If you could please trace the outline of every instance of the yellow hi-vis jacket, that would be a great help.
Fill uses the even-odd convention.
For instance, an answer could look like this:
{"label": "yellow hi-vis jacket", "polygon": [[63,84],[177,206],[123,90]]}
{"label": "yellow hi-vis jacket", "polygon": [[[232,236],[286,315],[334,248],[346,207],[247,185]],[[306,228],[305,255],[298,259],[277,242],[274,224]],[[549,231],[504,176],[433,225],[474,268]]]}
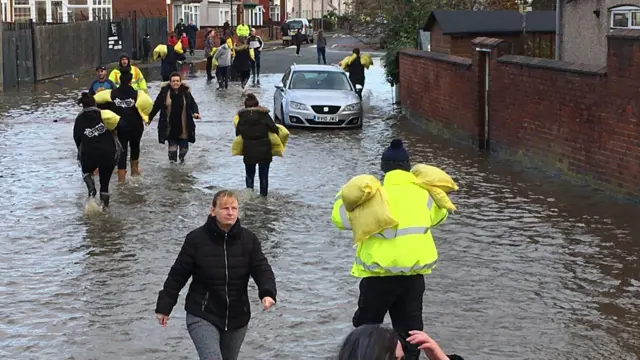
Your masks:
{"label": "yellow hi-vis jacket", "polygon": [[250,34],[250,29],[248,25],[244,24],[245,25],[241,24],[236,27],[236,32],[237,36],[242,37],[248,37]]}
{"label": "yellow hi-vis jacket", "polygon": [[[383,187],[386,193],[390,212],[398,222],[398,226],[389,229],[370,237],[357,245],[355,259],[351,272],[352,276],[360,278],[379,276],[388,276],[429,274],[436,265],[438,254],[431,232],[432,228],[442,223],[448,217],[448,211],[436,205],[427,190],[416,183],[416,177],[409,172],[401,170],[394,170],[386,174],[383,183]],[[333,207],[332,216],[332,221],[340,230],[351,230],[349,216],[344,206],[339,192]]]}
{"label": "yellow hi-vis jacket", "polygon": [[[146,81],[140,69],[135,66],[131,65],[132,78],[131,85],[135,90],[141,90],[145,92],[148,92]],[[120,86],[120,78],[121,72],[117,67],[116,69],[112,70],[109,76],[109,80],[113,81],[116,86]]]}

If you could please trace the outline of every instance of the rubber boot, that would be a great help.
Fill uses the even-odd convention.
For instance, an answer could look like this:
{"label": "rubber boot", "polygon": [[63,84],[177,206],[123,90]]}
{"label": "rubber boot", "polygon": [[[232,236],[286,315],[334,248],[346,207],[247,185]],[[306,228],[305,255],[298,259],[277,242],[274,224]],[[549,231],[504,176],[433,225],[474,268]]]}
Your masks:
{"label": "rubber boot", "polygon": [[120,184],[124,183],[126,176],[127,170],[125,169],[118,169],[118,183]]}
{"label": "rubber boot", "polygon": [[139,166],[139,161],[137,160],[131,160],[130,163],[131,171],[131,175],[134,176],[138,176],[140,175]]}
{"label": "rubber boot", "polygon": [[172,162],[177,162],[177,150],[168,150],[168,157],[171,163]]}
{"label": "rubber boot", "polygon": [[182,148],[182,146],[179,150],[179,158],[180,164],[184,164],[186,155],[188,152],[188,148]]}
{"label": "rubber boot", "polygon": [[110,197],[109,193],[102,193],[101,191],[100,196],[100,201],[101,199],[103,209],[108,209],[109,205]]}
{"label": "rubber boot", "polygon": [[83,174],[83,179],[87,187],[88,191],[88,196],[91,197],[95,197],[96,193],[97,193],[94,180],[93,175],[92,173],[85,173],[87,174]]}
{"label": "rubber boot", "polygon": [[256,86],[256,76],[254,73],[252,76],[252,86]]}

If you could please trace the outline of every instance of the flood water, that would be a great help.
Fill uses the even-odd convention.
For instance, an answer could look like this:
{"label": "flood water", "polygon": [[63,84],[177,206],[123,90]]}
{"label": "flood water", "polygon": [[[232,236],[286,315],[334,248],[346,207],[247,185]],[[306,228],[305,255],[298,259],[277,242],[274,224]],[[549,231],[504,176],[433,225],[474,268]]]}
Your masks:
{"label": "flood water", "polygon": [[[197,142],[193,144],[184,166],[169,165],[165,147],[157,143],[155,121],[144,135],[140,164],[143,176],[118,188],[113,180],[111,209],[107,215],[85,216],[86,190],[76,163],[71,123],[80,109],[72,102],[85,82],[54,82],[43,86],[35,93],[5,94],[0,130],[0,215],[3,235],[0,256],[0,359],[193,359],[197,357],[185,327],[184,289],[166,328],[158,326],[154,314],[156,297],[187,233],[205,221],[213,192],[226,187],[240,192],[243,224],[257,232],[278,279],[278,303],[273,311],[263,312],[251,281],[253,317],[240,359],[331,359],[351,327],[351,318],[356,305],[358,280],[349,276],[353,254],[350,233],[337,231],[330,222],[332,200],[339,188],[352,176],[364,173],[379,175],[379,156],[392,138],[402,137],[414,161],[437,165],[453,175],[461,190],[451,197],[460,211],[434,232],[440,255],[439,267],[426,278],[427,289],[424,299],[424,327],[448,353],[457,353],[469,359],[637,359],[640,351],[640,228],[637,207],[617,204],[589,189],[577,189],[535,172],[521,170],[423,132],[415,125],[389,117],[392,92],[384,83],[381,67],[368,72],[369,102],[363,131],[292,131],[285,158],[276,158],[271,166],[270,195],[266,200],[245,190],[242,158],[230,156],[230,145],[234,138],[232,117],[243,101],[238,85],[223,93],[206,84],[202,74],[189,79],[203,119],[197,123]],[[273,88],[281,74],[263,75],[263,87],[254,91],[265,106],[272,108]],[[151,95],[157,94],[158,82],[151,82]]]}

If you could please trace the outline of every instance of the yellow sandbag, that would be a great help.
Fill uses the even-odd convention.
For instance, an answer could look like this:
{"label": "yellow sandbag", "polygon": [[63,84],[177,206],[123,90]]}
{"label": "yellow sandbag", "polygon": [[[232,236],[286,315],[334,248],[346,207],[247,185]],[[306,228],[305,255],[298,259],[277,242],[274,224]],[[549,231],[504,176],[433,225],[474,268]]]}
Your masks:
{"label": "yellow sandbag", "polygon": [[[370,66],[373,65],[373,61],[369,53],[362,53],[360,54],[360,58],[361,64],[366,68],[364,69],[369,69]],[[343,70],[348,71],[348,68],[351,63],[356,59],[356,56],[357,55],[353,54],[346,57],[341,61],[339,63]]]}
{"label": "yellow sandbag", "polygon": [[111,98],[111,89],[107,89],[109,90],[104,90],[99,92],[94,95],[94,100],[95,100],[97,104],[104,104],[112,101]]}
{"label": "yellow sandbag", "polygon": [[179,54],[183,54],[184,52],[184,50],[180,41],[179,41],[175,44],[174,49],[174,51]]}
{"label": "yellow sandbag", "polygon": [[153,101],[145,91],[139,89],[137,99],[135,105],[145,124],[149,124],[149,114],[151,113],[153,106]]}
{"label": "yellow sandbag", "polygon": [[394,219],[389,210],[386,194],[378,179],[371,175],[359,175],[349,180],[342,188],[342,200],[348,215],[351,225],[354,238],[354,244],[359,244],[371,236],[387,229],[398,225],[398,222]]}
{"label": "yellow sandbag", "polygon": [[156,46],[156,47],[153,52],[153,60],[154,62],[158,60],[158,59],[162,59],[166,56],[168,52],[167,45],[159,44],[161,45]]}
{"label": "yellow sandbag", "polygon": [[417,164],[411,169],[411,173],[416,177],[417,184],[428,190],[435,203],[440,207],[452,212],[457,209],[446,194],[449,192],[458,190],[458,186],[448,174],[442,170],[436,167],[423,164]]}
{"label": "yellow sandbag", "polygon": [[101,115],[101,118],[103,123],[107,129],[107,130],[112,131],[116,128],[119,122],[120,118],[117,114],[109,110],[102,110],[100,111]]}
{"label": "yellow sandbag", "polygon": [[[276,125],[279,131],[279,134],[269,133],[269,139],[271,143],[272,147],[272,155],[282,157],[286,147],[290,133],[285,127],[277,123]],[[243,140],[241,136],[237,136],[234,140],[232,144],[232,156],[243,156],[242,148],[243,150]],[[239,120],[239,115],[235,115],[233,120],[234,124],[236,128]]]}

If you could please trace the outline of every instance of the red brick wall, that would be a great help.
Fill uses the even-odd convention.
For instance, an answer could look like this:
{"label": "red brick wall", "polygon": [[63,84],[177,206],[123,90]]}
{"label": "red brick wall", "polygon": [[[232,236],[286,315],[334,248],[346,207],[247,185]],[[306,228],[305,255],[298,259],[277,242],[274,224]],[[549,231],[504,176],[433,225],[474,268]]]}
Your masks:
{"label": "red brick wall", "polygon": [[166,0],[112,0],[112,9],[114,17],[118,16],[121,17],[129,17],[129,12],[136,10],[136,15],[138,18],[147,17],[167,17]]}
{"label": "red brick wall", "polygon": [[[557,169],[571,177],[599,187],[618,190],[640,200],[640,92],[637,85],[640,81],[640,31],[624,30],[612,32],[608,38],[609,58],[605,69],[596,66],[509,55],[495,59],[497,53],[494,48],[489,73],[489,130],[491,151],[518,158],[544,167]],[[406,113],[415,119],[426,120],[431,128],[453,129],[463,133],[475,143],[480,143],[484,132],[478,129],[484,126],[484,53],[474,51],[470,67],[451,55],[404,50],[400,58],[400,100]],[[446,130],[448,135],[457,133]]]}

